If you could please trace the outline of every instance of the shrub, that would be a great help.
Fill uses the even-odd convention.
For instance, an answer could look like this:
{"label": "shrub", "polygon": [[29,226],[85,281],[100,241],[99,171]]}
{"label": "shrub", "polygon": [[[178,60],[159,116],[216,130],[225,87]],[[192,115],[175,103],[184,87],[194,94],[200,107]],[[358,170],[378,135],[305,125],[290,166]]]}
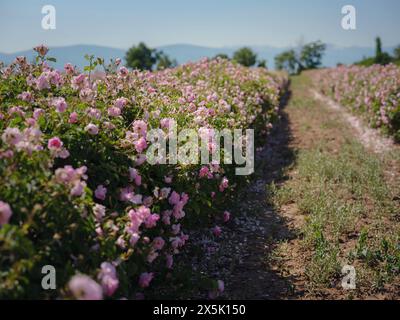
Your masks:
{"label": "shrub", "polygon": [[[173,260],[188,240],[185,229],[224,220],[226,194],[234,190],[241,177],[234,175],[234,165],[184,165],[180,164],[152,165],[145,161],[145,152],[149,143],[146,131],[159,127],[167,135],[169,122],[174,119],[179,127],[203,130],[213,128],[254,128],[258,134],[266,133],[277,113],[281,89],[286,79],[268,73],[262,69],[249,69],[223,59],[206,60],[156,72],[129,71],[119,65],[120,59],[113,61],[114,65],[106,68],[107,72],[94,78],[91,73],[93,56],[87,73],[80,73],[68,63],[63,72],[48,67],[47,47],[37,47],[38,57],[33,65],[20,56],[10,65],[1,70],[0,93],[0,298],[82,298],[95,299],[103,297],[130,298],[140,295],[155,282],[162,281],[173,266]],[[57,290],[43,290],[41,286],[41,270],[44,265],[53,265],[57,271]]]}
{"label": "shrub", "polygon": [[326,69],[316,73],[315,82],[321,91],[352,111],[363,116],[369,123],[373,127],[380,128],[386,133],[393,135],[396,140],[400,142],[400,68],[392,63],[386,66],[376,65],[369,67],[351,66],[346,68],[344,66],[332,69]]}

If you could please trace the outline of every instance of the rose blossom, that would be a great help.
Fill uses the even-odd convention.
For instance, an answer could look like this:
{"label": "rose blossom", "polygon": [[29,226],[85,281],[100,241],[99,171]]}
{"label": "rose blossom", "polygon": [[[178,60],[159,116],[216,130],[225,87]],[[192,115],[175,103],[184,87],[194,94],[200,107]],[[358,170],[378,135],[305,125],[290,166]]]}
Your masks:
{"label": "rose blossom", "polygon": [[40,56],[44,57],[47,53],[49,50],[47,46],[46,48],[46,46],[42,44],[43,45],[41,45],[34,47],[34,51],[36,51]]}
{"label": "rose blossom", "polygon": [[96,220],[100,222],[103,218],[105,215],[106,209],[103,205],[97,204],[93,207],[93,212],[95,216]]}
{"label": "rose blossom", "polygon": [[78,119],[78,114],[76,112],[72,112],[69,117],[69,123],[72,124],[77,123]]}
{"label": "rose blossom", "polygon": [[86,275],[74,275],[68,284],[69,289],[76,299],[81,300],[102,300],[103,296],[102,291],[102,287],[95,281]]}
{"label": "rose blossom", "polygon": [[12,215],[12,211],[8,203],[6,203],[2,201],[0,201],[0,227],[4,225],[9,223],[9,220]]}
{"label": "rose blossom", "polygon": [[107,187],[106,189],[103,185],[100,185],[96,188],[95,193],[95,197],[100,200],[105,200],[106,195],[107,191]]}
{"label": "rose blossom", "polygon": [[129,168],[129,175],[130,181],[134,181],[137,186],[140,186],[142,182],[142,179],[140,175],[137,170],[138,169],[133,168]]}
{"label": "rose blossom", "polygon": [[98,276],[102,286],[104,294],[108,296],[112,296],[118,288],[119,284],[119,281],[117,275],[116,268],[111,263],[107,262],[103,262],[101,265],[101,270]]}
{"label": "rose blossom", "polygon": [[172,269],[173,263],[173,256],[169,254],[167,254],[166,257],[166,266],[168,269]]}
{"label": "rose blossom", "polygon": [[215,236],[218,237],[221,235],[222,231],[220,227],[219,226],[215,226],[212,231]]}
{"label": "rose blossom", "polygon": [[75,71],[75,70],[74,66],[70,63],[66,63],[64,67],[64,69],[66,72],[66,73],[70,75],[74,73]]}
{"label": "rose blossom", "polygon": [[139,286],[143,288],[145,288],[149,286],[154,276],[154,273],[149,273],[145,272],[141,274],[139,278]]}
{"label": "rose blossom", "polygon": [[11,145],[15,145],[19,143],[23,138],[23,136],[19,129],[17,128],[11,128],[9,127],[5,129],[2,135],[2,139],[5,144]]}
{"label": "rose blossom", "polygon": [[135,165],[139,166],[143,164],[145,161],[146,163],[147,158],[146,155],[142,154],[138,154],[140,155],[137,155],[135,161]]}
{"label": "rose blossom", "polygon": [[97,135],[99,131],[98,127],[94,124],[91,123],[89,124],[85,127],[85,129],[89,134],[93,135]]}
{"label": "rose blossom", "polygon": [[155,250],[161,250],[164,246],[165,242],[162,237],[157,237],[153,240],[152,245]]}
{"label": "rose blossom", "polygon": [[58,98],[54,99],[53,104],[53,106],[57,109],[55,110],[59,113],[65,112],[67,108],[67,104],[64,98],[60,97],[62,98]]}
{"label": "rose blossom", "polygon": [[152,214],[146,218],[145,223],[146,228],[150,228],[148,229],[155,227],[157,222],[160,218],[161,217],[157,214]]}
{"label": "rose blossom", "polygon": [[137,152],[140,153],[144,151],[147,147],[147,143],[145,138],[141,137],[139,140],[135,141],[134,145]]}
{"label": "rose blossom", "polygon": [[230,216],[231,216],[230,212],[226,211],[224,211],[223,218],[223,220],[225,223],[229,221],[230,220]]}
{"label": "rose blossom", "polygon": [[63,144],[63,143],[58,137],[54,137],[50,139],[49,138],[48,145],[48,149],[53,150],[60,150],[62,148]]}
{"label": "rose blossom", "polygon": [[134,132],[138,133],[143,136],[146,136],[147,132],[147,123],[142,120],[137,120],[132,123],[133,128]]}
{"label": "rose blossom", "polygon": [[117,117],[121,115],[121,109],[117,107],[112,107],[108,108],[108,112],[107,110],[109,116],[113,117]]}

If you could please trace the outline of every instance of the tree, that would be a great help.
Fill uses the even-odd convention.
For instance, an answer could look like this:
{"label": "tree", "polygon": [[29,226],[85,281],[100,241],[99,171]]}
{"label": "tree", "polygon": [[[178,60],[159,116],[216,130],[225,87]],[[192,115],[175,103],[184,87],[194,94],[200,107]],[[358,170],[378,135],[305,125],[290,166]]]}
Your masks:
{"label": "tree", "polygon": [[171,60],[168,55],[167,55],[161,51],[157,53],[157,70],[162,70],[168,68],[172,68],[177,66],[177,62],[175,59]]}
{"label": "tree", "polygon": [[300,46],[300,52],[296,53],[294,49],[283,52],[275,57],[275,63],[276,69],[281,70],[285,70],[291,74],[296,74],[302,72],[303,70],[314,69],[320,67],[322,63],[322,58],[324,53],[326,49],[326,45],[320,41],[316,41]]}
{"label": "tree", "polygon": [[297,73],[298,65],[298,60],[296,56],[296,54],[294,50],[291,50],[283,52],[275,57],[275,66],[277,70],[286,70],[288,73],[293,74]]}
{"label": "tree", "polygon": [[126,54],[125,58],[126,62],[126,66],[133,69],[146,70],[151,70],[153,66],[157,61],[157,50],[148,48],[143,42],[139,42],[138,46],[134,46],[129,49]]}
{"label": "tree", "polygon": [[212,58],[215,59],[219,58],[229,60],[229,56],[228,55],[223,53],[220,53],[214,56],[216,57]]}
{"label": "tree", "polygon": [[380,37],[377,37],[376,40],[376,55],[374,56],[378,57],[382,55],[382,43]]}
{"label": "tree", "polygon": [[[375,49],[375,56],[371,57],[365,57],[360,61],[355,63],[356,65],[367,66],[371,66],[375,64],[379,64],[384,65],[388,64],[391,62],[396,60],[396,58],[391,56],[387,53],[382,50],[382,43],[380,37],[377,37],[375,40],[376,44]],[[396,50],[394,51],[395,55],[396,55]]]}
{"label": "tree", "polygon": [[258,61],[257,66],[260,68],[267,68],[267,61],[264,59],[262,59]]}
{"label": "tree", "polygon": [[380,37],[377,37],[376,40],[376,51],[375,58],[374,62],[377,64],[385,65],[390,63],[392,61],[392,57],[387,53],[382,51],[382,43]]}
{"label": "tree", "polygon": [[244,66],[249,67],[253,66],[256,64],[257,56],[251,49],[247,47],[243,47],[235,52],[233,56],[233,60]]}
{"label": "tree", "polygon": [[305,45],[303,47],[301,50],[300,57],[300,68],[301,70],[306,69],[315,69],[321,66],[322,62],[322,58],[326,49],[326,45],[320,41],[316,41]]}
{"label": "tree", "polygon": [[395,60],[400,61],[400,45],[394,49],[394,58]]}
{"label": "tree", "polygon": [[386,65],[392,62],[393,60],[393,59],[387,52],[383,52],[380,56],[375,58],[375,63],[383,65]]}

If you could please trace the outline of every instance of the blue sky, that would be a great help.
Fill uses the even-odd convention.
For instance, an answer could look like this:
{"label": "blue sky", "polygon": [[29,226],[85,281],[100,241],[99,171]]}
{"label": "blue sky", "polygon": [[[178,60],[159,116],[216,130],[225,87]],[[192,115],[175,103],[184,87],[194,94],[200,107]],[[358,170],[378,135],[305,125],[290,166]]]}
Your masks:
{"label": "blue sky", "polygon": [[[108,0],[0,0],[0,52],[8,53],[28,49],[41,42],[51,46],[60,46],[78,44],[94,44],[122,48],[126,48],[140,41],[144,41],[151,46],[184,43],[218,47],[234,45],[269,45],[281,47],[295,45],[302,39],[308,41],[320,39],[325,42],[345,46],[373,46],[375,36],[380,35],[386,46],[400,44],[400,0],[196,0]],[[341,7],[347,4],[355,6],[357,13],[357,31],[344,31],[341,27]],[[47,4],[54,5],[57,11],[57,30],[46,31],[41,28],[41,7]]]}

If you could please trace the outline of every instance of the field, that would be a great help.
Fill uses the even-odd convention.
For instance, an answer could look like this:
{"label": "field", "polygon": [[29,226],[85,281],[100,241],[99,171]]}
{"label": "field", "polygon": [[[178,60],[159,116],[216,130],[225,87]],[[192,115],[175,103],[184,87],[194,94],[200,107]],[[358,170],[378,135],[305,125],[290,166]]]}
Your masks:
{"label": "field", "polygon": [[[400,70],[398,66],[344,67],[306,72],[290,78],[284,73],[269,72],[264,68],[248,68],[221,58],[203,60],[160,71],[130,71],[115,60],[105,67],[103,60],[91,57],[83,73],[68,63],[63,70],[52,70],[46,46],[39,46],[34,64],[19,56],[11,65],[1,67],[0,99],[0,298],[31,299],[156,299],[160,298],[261,299],[377,299],[400,298],[400,148]],[[57,289],[43,290],[43,266],[52,266],[57,272]],[[214,132],[236,132],[230,150],[222,147]],[[356,272],[350,289],[343,283],[347,268]],[[255,152],[254,168],[242,176],[237,169],[252,163],[251,150]],[[176,153],[148,153],[164,146],[169,152],[175,145]],[[345,119],[351,116],[361,119],[358,128]],[[369,146],[389,140],[379,152]],[[367,142],[362,132],[376,131]],[[210,153],[211,158],[202,159],[204,149]],[[94,65],[104,65],[104,72],[99,72]],[[322,95],[325,100],[317,99],[315,93]],[[327,101],[338,105],[331,109]],[[175,131],[186,130],[182,136]]]}

